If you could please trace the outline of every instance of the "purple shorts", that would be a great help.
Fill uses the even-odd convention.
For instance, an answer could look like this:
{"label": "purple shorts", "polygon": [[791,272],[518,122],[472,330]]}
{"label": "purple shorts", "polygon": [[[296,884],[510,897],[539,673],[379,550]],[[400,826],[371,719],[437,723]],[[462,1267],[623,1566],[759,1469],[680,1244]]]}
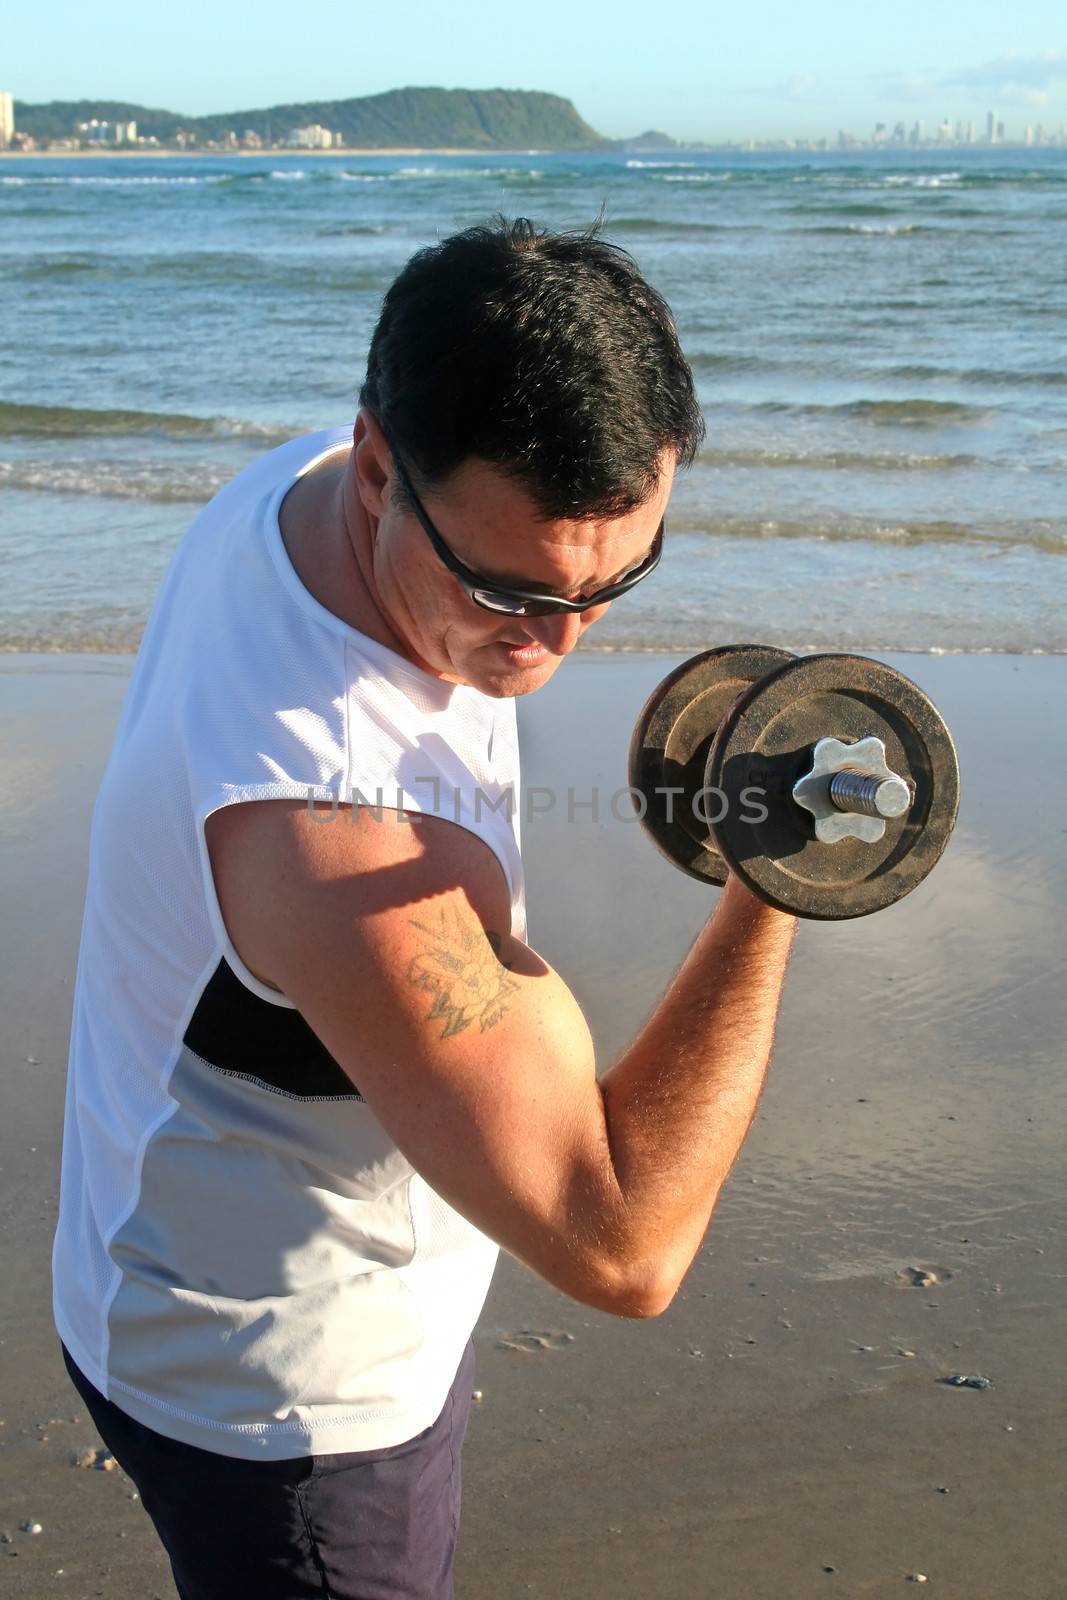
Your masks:
{"label": "purple shorts", "polygon": [[62,1346],[65,1365],[104,1443],[133,1482],[167,1552],[180,1600],[233,1600],[237,1596],[279,1600],[452,1600],[454,1559],[460,1516],[462,1447],[470,1414],[475,1348],[469,1340],[441,1414],[431,1426],[407,1442],[379,1450],[310,1456],[277,1462],[245,1461],[168,1439],[130,1417],[95,1390]]}

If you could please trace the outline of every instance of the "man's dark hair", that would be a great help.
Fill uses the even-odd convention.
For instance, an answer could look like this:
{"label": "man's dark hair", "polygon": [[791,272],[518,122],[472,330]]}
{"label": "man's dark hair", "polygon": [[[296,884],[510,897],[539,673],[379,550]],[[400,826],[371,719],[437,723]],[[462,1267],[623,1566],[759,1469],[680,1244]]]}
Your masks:
{"label": "man's dark hair", "polygon": [[498,218],[492,226],[473,227],[417,252],[390,286],[372,340],[359,404],[368,408],[421,484],[438,484],[470,458],[480,458],[518,481],[547,519],[621,516],[646,500],[657,484],[660,452],[670,448],[687,467],[704,437],[703,419],[669,308],[643,278],[629,253],[599,237],[599,221],[583,233],[540,231],[529,220]]}

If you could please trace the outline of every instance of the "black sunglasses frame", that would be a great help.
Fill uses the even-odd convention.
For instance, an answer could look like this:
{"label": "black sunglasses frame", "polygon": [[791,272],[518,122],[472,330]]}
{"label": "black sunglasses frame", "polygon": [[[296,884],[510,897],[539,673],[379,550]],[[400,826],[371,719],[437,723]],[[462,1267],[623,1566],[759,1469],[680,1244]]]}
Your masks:
{"label": "black sunglasses frame", "polygon": [[[583,600],[573,601],[557,596],[547,596],[534,590],[499,585],[470,569],[456,557],[435,527],[414,489],[408,473],[394,448],[392,455],[398,478],[419,522],[440,560],[457,579],[473,603],[482,609],[500,616],[540,616],[558,613],[581,613],[606,603],[629,590],[654,570],[660,561],[665,530],[665,518],[661,520],[648,555],[640,564],[623,578],[605,587]],[[493,604],[490,597],[498,597],[504,604]]]}

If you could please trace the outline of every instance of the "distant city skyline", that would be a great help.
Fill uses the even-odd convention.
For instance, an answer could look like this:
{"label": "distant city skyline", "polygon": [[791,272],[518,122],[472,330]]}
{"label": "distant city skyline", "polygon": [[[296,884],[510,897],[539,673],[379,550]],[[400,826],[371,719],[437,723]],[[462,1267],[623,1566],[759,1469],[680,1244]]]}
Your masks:
{"label": "distant city skyline", "polygon": [[[871,150],[926,150],[1067,147],[1067,124],[1035,122],[1016,130],[990,109],[983,118],[942,119],[932,128],[921,119],[877,122],[865,133],[842,128],[833,136],[826,134],[759,137],[718,142],[692,141],[681,148],[760,150],[789,149],[826,151]],[[12,94],[0,89],[0,152],[78,149],[112,153],[140,149],[226,150],[295,149],[326,151],[345,148],[344,135],[316,123],[300,127],[281,125],[265,135],[242,127],[238,116],[228,134],[207,141],[195,132],[181,129],[164,139],[143,132],[136,120],[72,119],[68,131],[57,139],[34,139],[16,129]],[[247,113],[254,117],[271,108],[248,108]]]}
{"label": "distant city skyline", "polygon": [[355,9],[348,0],[320,0],[306,29],[287,0],[262,0],[254,6],[188,0],[178,9],[139,9],[132,28],[128,7],[102,0],[91,6],[56,0],[45,11],[18,7],[5,21],[0,80],[17,101],[108,99],[170,109],[191,116],[288,103],[339,100],[407,86],[537,89],[565,96],[599,132],[618,139],[656,127],[683,141],[725,142],[836,139],[840,129],[866,140],[876,125],[984,123],[991,108],[1012,141],[1024,142],[1026,126],[1056,129],[1067,121],[1067,26],[1061,0],[971,0],[966,8],[906,0],[873,11],[842,0],[752,0],[743,8],[717,0],[677,0],[659,21],[635,0],[541,0],[528,27],[493,0],[409,0],[403,8]]}

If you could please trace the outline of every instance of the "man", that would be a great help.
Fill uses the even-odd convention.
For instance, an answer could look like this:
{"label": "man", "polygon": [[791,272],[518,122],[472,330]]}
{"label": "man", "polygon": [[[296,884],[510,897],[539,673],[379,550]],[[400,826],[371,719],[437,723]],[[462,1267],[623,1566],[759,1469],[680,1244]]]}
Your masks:
{"label": "man", "polygon": [[59,1226],[54,1253],[55,1312],[69,1371],[111,1449],[137,1483],[186,1598],[450,1597],[476,1325],[500,1245],[575,1300],[624,1317],[659,1316],[687,1271],[751,1120],[763,1081],[793,925],[732,882],[647,1026],[599,1080],[587,1025],[564,981],[527,946],[517,829],[514,697],[540,688],[610,603],[656,566],[674,473],[693,459],[703,425],[669,312],[624,253],[592,234],[561,236],[502,221],[417,253],[388,292],[374,336],[356,426],[292,441],[239,475],[199,515],[173,557],[143,639],[95,810],[73,1026]]}

